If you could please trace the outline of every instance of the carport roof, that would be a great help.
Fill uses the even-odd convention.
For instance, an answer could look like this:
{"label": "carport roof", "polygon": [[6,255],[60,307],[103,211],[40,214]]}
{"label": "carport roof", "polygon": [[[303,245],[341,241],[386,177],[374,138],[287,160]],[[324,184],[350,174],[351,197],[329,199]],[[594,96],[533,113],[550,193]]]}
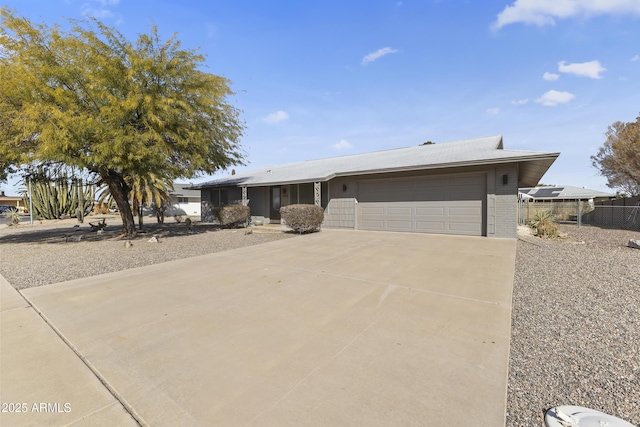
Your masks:
{"label": "carport roof", "polygon": [[519,193],[528,195],[531,199],[541,200],[582,200],[598,198],[611,198],[615,197],[615,194],[598,191],[579,187],[562,185],[563,186],[545,186],[529,188],[519,188]]}
{"label": "carport roof", "polygon": [[299,162],[257,169],[243,173],[194,185],[194,189],[214,187],[250,187],[327,181],[335,177],[368,174],[447,168],[454,167],[511,163],[519,163],[519,186],[535,186],[560,153],[530,151],[508,150],[503,149],[502,135],[444,143],[410,147]]}

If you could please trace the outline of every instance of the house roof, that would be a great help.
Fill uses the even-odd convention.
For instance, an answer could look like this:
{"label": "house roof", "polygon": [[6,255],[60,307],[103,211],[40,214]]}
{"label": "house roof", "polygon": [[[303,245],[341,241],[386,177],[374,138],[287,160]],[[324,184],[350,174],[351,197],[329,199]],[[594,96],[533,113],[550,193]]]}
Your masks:
{"label": "house roof", "polygon": [[200,198],[201,196],[200,191],[192,189],[192,184],[180,183],[174,183],[173,184],[174,190],[169,192],[170,196],[175,197],[194,197]]}
{"label": "house roof", "polygon": [[519,188],[519,193],[525,195],[534,200],[581,200],[597,198],[608,198],[615,197],[615,195],[611,193],[607,193],[595,190],[571,186],[558,186],[543,186],[530,188]]}
{"label": "house roof", "polygon": [[444,168],[505,163],[519,163],[519,185],[536,185],[560,153],[508,150],[503,149],[502,135],[430,145],[425,145],[299,162],[257,169],[243,173],[194,185],[194,189],[231,186],[263,186],[310,182],[327,181],[335,177],[368,174]]}

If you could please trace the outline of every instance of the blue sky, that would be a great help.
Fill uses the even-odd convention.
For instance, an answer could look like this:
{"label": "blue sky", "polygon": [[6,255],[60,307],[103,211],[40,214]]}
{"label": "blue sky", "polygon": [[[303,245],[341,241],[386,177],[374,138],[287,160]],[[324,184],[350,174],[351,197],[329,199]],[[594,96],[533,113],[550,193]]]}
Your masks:
{"label": "blue sky", "polygon": [[[428,140],[438,143],[501,134],[507,149],[562,152],[560,157],[542,179],[545,184],[567,184],[609,192],[605,180],[591,164],[590,157],[604,141],[607,127],[615,121],[634,121],[640,112],[640,0],[437,0],[367,1],[331,0],[285,1],[209,0],[205,1],[129,0],[6,0],[2,3],[34,22],[64,23],[64,19],[93,15],[132,39],[156,25],[165,39],[175,32],[185,48],[198,48],[207,58],[207,71],[230,78],[235,95],[231,100],[242,112],[247,127],[242,142],[249,164],[236,171],[305,160],[418,145]],[[0,187],[15,193],[14,181]],[[211,177],[201,177],[189,181],[198,183]]]}

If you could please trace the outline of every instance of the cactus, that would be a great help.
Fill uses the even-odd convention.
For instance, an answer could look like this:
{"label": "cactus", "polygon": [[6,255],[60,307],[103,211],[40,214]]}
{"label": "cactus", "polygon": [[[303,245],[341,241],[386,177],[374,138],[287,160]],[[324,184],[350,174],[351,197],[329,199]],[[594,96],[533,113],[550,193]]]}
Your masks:
{"label": "cactus", "polygon": [[85,184],[80,180],[70,177],[66,174],[51,174],[40,169],[31,183],[31,195],[28,188],[22,195],[26,206],[29,206],[29,199],[31,199],[34,216],[43,219],[58,219],[64,215],[77,218],[81,222],[93,207],[95,195],[95,185]]}

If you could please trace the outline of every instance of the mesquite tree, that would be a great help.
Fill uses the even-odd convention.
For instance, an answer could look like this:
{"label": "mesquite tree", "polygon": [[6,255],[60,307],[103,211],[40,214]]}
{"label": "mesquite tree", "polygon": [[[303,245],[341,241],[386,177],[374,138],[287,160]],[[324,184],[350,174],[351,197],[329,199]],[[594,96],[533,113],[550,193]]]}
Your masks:
{"label": "mesquite tree", "polygon": [[133,44],[121,34],[97,21],[70,21],[71,29],[66,31],[56,26],[36,25],[3,7],[0,11],[0,160],[4,170],[36,161],[54,162],[88,171],[96,176],[96,181],[107,185],[122,217],[124,234],[132,235],[136,233],[130,202],[130,188],[125,177],[160,176],[170,180],[182,177],[190,178],[202,173],[211,173],[244,162],[239,142],[244,128],[239,111],[226,100],[232,93],[227,79],[199,70],[205,59],[194,51],[182,49],[176,36],[162,43],[155,27],[147,34],[141,34]]}
{"label": "mesquite tree", "polygon": [[631,196],[640,195],[640,116],[633,122],[622,122],[618,121],[609,126],[606,135],[607,139],[596,155],[591,157],[593,164],[608,181],[608,187],[620,189]]}

